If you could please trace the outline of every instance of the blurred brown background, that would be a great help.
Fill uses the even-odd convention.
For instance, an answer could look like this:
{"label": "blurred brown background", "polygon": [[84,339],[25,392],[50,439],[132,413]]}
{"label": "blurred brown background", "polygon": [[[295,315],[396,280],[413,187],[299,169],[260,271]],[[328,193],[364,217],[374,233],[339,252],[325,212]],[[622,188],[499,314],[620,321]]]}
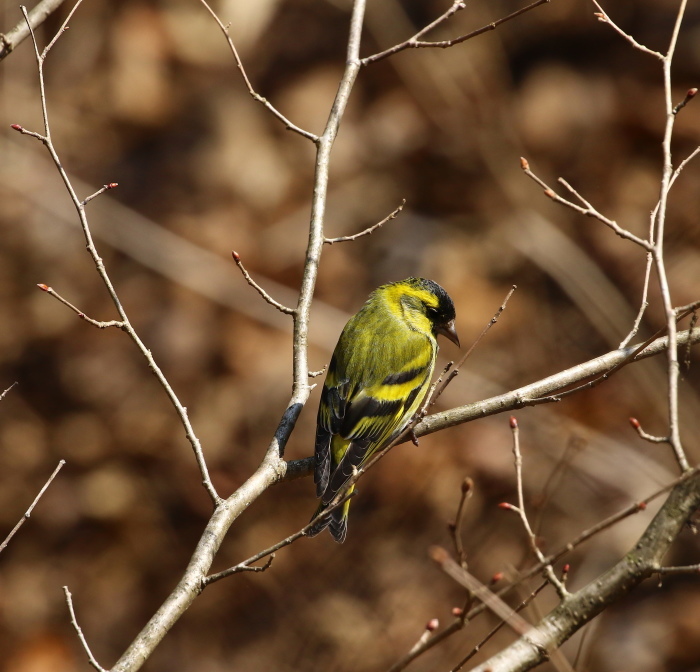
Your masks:
{"label": "blurred brown background", "polygon": [[[409,50],[361,72],[333,154],[326,234],[347,235],[373,224],[406,199],[403,215],[368,238],[324,249],[311,328],[310,367],[322,368],[346,319],[378,284],[416,274],[436,279],[455,298],[461,342],[470,344],[515,282],[519,287],[509,307],[440,402],[445,409],[517,387],[615,348],[629,331],[640,302],[645,257],[602,225],[555,205],[520,171],[520,155],[552,186],[561,174],[605,214],[642,236],[658,196],[663,105],[660,65],[596,21],[586,0],[555,0],[453,50]],[[88,206],[97,245],[133,323],[188,408],[219,491],[228,496],[258,465],[291,391],[290,322],[256,297],[229,258],[233,248],[272,295],[291,304],[300,278],[309,210],[313,161],[311,144],[288,131],[248,96],[221,33],[197,0],[163,2],[86,0],[46,62],[47,91],[54,141],[83,198],[111,180],[120,186]],[[209,504],[182,428],[139,354],[123,332],[95,330],[35,287],[46,282],[96,320],[117,317],[89,257],[65,191],[41,144],[8,129],[12,122],[40,131],[37,76],[29,41],[0,64],[0,390],[19,382],[0,404],[0,538],[17,522],[60,458],[68,463],[0,559],[0,669],[19,672],[89,669],[68,619],[61,586],[71,587],[79,620],[100,663],[109,668],[180,577],[209,514]],[[463,531],[471,569],[481,580],[530,562],[517,519],[495,505],[515,497],[508,417],[496,417],[424,438],[419,448],[403,444],[364,479],[352,510],[348,541],[337,547],[327,534],[284,549],[266,574],[243,574],[206,589],[145,666],[149,671],[384,670],[412,646],[430,617],[447,624],[465,594],[426,557],[430,544],[450,545],[445,523],[453,518],[465,475],[477,483]],[[641,442],[626,421],[634,414],[651,433],[665,433],[664,358],[625,369],[604,385],[558,404],[518,412],[525,460],[526,496],[548,549],[560,546],[586,527],[671,480],[678,471],[668,449]],[[257,89],[298,125],[320,133],[342,71],[349,14],[346,0],[217,2]],[[700,588],[696,579],[681,577],[645,585],[563,647],[578,669],[654,671],[700,669]],[[312,482],[305,479],[273,487],[235,524],[214,567],[221,570],[299,529],[315,508]],[[672,188],[666,259],[677,306],[700,298],[700,161],[694,162]],[[402,40],[446,9],[448,2],[370,0],[363,40],[363,56]],[[570,556],[572,590],[594,578],[632,545],[654,512],[650,510],[600,536]],[[678,4],[669,0],[642,0],[607,5],[614,19],[652,49],[665,50]],[[674,63],[674,99],[700,83],[700,7],[691,2]],[[450,669],[495,622],[487,615],[409,668],[418,671]],[[473,2],[433,37],[457,36],[523,6],[510,1]],[[698,366],[682,373],[682,432],[694,464],[700,423]],[[700,143],[700,103],[694,101],[678,117],[673,149],[676,163]],[[290,460],[311,454],[318,390],[314,391],[286,451]],[[688,531],[675,544],[672,562],[698,562],[698,540]],[[663,324],[654,282],[640,338]],[[21,18],[15,2],[1,0],[0,30],[7,30]],[[68,11],[64,8],[37,33],[45,44]],[[554,605],[550,590],[537,601],[540,614]],[[514,638],[505,630],[486,653]],[[450,343],[443,343],[443,360],[459,355]]]}

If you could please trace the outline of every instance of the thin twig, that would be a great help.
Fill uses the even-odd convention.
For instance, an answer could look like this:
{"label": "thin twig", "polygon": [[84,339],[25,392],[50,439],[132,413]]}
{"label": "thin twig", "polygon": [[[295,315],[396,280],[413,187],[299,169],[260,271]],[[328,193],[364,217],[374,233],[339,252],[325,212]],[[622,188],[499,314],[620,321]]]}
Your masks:
{"label": "thin twig", "polygon": [[[546,558],[547,564],[553,564],[584,542],[628,517],[646,509],[648,504],[700,472],[700,466],[684,474],[646,498],[625,508],[581,533],[573,540]],[[401,665],[395,664],[389,672],[401,672],[416,658],[425,653],[464,628],[465,623],[473,619],[487,608],[482,602],[465,614],[460,615],[448,626],[433,637],[411,657],[403,659]],[[495,596],[502,597],[511,591],[522,582],[541,572],[545,565],[538,563],[528,570],[520,574],[510,585],[506,586],[495,592]]]}
{"label": "thin twig", "polygon": [[274,557],[274,553],[278,550],[291,544],[303,537],[308,530],[315,526],[319,519],[336,509],[344,505],[344,503],[354,497],[356,493],[349,493],[345,489],[341,497],[334,501],[319,514],[319,516],[315,516],[308,524],[293,534],[265,549],[257,553],[245,560],[225,570],[208,576],[203,579],[201,584],[203,588],[215,582],[228,577],[234,574],[246,571],[263,571],[270,566],[272,559],[265,565],[258,567],[251,567],[252,564],[268,556]]}
{"label": "thin twig", "polygon": [[688,90],[683,100],[674,107],[672,113],[676,115],[695,97],[698,92],[698,88],[694,87]]}
{"label": "thin twig", "polygon": [[31,35],[37,63],[44,134],[40,135],[27,130],[18,125],[12,125],[16,130],[39,139],[46,147],[63,182],[78,215],[88,251],[94,263],[96,270],[106,289],[120,317],[121,327],[130,337],[146,360],[148,366],[158,380],[176,411],[185,430],[186,436],[192,447],[202,479],[202,483],[215,507],[223,502],[212,483],[199,439],[196,435],[189,419],[187,410],[182,404],[150,352],[130,323],[128,317],[96,248],[86,214],[85,201],[78,197],[51,140],[51,134],[45,94],[44,61],[51,48],[64,32],[68,22],[83,0],[78,0],[64,22],[60,29],[41,54],[25,8],[21,7]]}
{"label": "thin twig", "polygon": [[418,39],[428,31],[438,25],[464,7],[464,2],[456,2],[440,17],[407,40],[390,48],[362,59],[361,64],[365,66],[383,59],[401,51],[411,48],[448,48],[466,41],[497,28],[498,26],[538,7],[549,2],[551,0],[536,0],[525,7],[515,11],[510,14],[471,32],[449,40],[437,41],[422,41]]}
{"label": "thin twig", "polygon": [[634,417],[630,417],[629,421],[631,425],[635,430],[641,438],[649,442],[658,444],[663,443],[669,443],[671,437],[665,436],[662,437],[651,435],[644,431],[642,427],[640,422]]}
{"label": "thin twig", "polygon": [[661,575],[688,575],[686,574],[695,575],[700,574],[700,564],[694,564],[696,565],[680,566],[676,566],[660,567],[656,569],[654,573]]}
{"label": "thin twig", "polygon": [[[450,672],[459,672],[469,660],[475,656],[494,635],[495,635],[506,625],[506,621],[502,620],[477,644],[472,649],[458,664],[454,666]],[[549,585],[549,581],[546,581],[541,584],[533,591],[515,608],[515,612],[519,612],[526,608],[537,596],[543,589]]]}
{"label": "thin twig", "polygon": [[114,182],[103,185],[104,186],[91,195],[85,198],[81,203],[84,206],[89,202],[95,198],[109,190],[111,190],[118,187],[118,183]]}
{"label": "thin twig", "polygon": [[583,215],[597,219],[613,230],[617,235],[624,239],[630,240],[649,252],[652,250],[652,245],[647,241],[622,228],[614,221],[605,216],[596,209],[571,186],[567,181],[560,177],[559,182],[569,190],[584,205],[581,206],[560,196],[552,189],[538,176],[530,169],[529,162],[522,156],[520,162],[524,173],[544,189],[545,195],[554,201],[563,205]]}
{"label": "thin twig", "polygon": [[638,42],[630,35],[625,32],[614,23],[596,0],[592,0],[593,4],[598,8],[599,12],[595,14],[599,21],[606,23],[627,41],[636,49],[653,56],[660,60],[664,60],[664,55],[659,52],[650,49]]}
{"label": "thin twig", "polygon": [[100,672],[108,672],[97,662],[90,649],[84,634],[77,621],[72,600],[72,596],[67,586],[63,586],[66,601],[68,606],[71,619],[71,623],[76,631],[83,648],[88,657],[89,664]]}
{"label": "thin twig", "polygon": [[448,529],[453,539],[456,555],[461,566],[466,569],[466,554],[464,550],[461,533],[466,504],[473,494],[474,484],[472,478],[466,477],[463,481],[461,487],[461,495],[454,522],[448,524]]}
{"label": "thin twig", "polygon": [[[636,361],[661,354],[667,349],[668,338],[656,338],[652,341],[615,350],[514,390],[421,418],[403,432],[391,446],[406,442],[412,432],[418,438],[449,428],[489,416],[517,410],[525,406],[559,402],[566,396],[580,390],[586,389],[593,384],[599,384],[624,367]],[[286,471],[290,480],[310,475],[313,471],[314,457],[288,461]],[[700,329],[678,332],[678,344],[700,344]],[[569,387],[595,376],[593,381],[574,388]],[[370,462],[363,469],[369,468]]]}
{"label": "thin twig", "polygon": [[294,124],[280,112],[265,98],[257,93],[254,89],[248,77],[236,48],[230,35],[229,26],[224,24],[215,12],[205,0],[199,0],[208,11],[223,33],[226,39],[235,61],[237,67],[241,74],[249,93],[253,99],[260,103],[278,119],[284,124],[286,129],[290,130],[315,143],[319,141],[318,136],[303,129]]}
{"label": "thin twig", "polygon": [[[31,35],[24,17],[15,27],[5,34],[0,34],[0,60],[4,59],[8,55],[22,42]],[[41,0],[28,14],[29,21],[32,28],[35,29],[40,25],[56,10],[63,4],[64,0]]]}
{"label": "thin twig", "polygon": [[12,389],[17,385],[18,385],[17,381],[15,381],[7,388],[0,394],[0,402],[9,393],[11,389]]}
{"label": "thin twig", "polygon": [[115,327],[119,329],[125,329],[125,323],[117,320],[105,321],[98,321],[88,316],[67,300],[59,294],[52,288],[42,283],[37,284],[38,287],[49,295],[53,297],[76,313],[78,317],[98,328],[103,329],[111,327]]}
{"label": "thin twig", "polygon": [[668,195],[674,171],[672,162],[671,143],[676,115],[673,111],[671,66],[681,25],[687,4],[687,0],[681,0],[668,49],[663,59],[663,74],[666,114],[666,122],[662,145],[663,165],[658,211],[656,217],[656,240],[653,251],[660,291],[665,312],[668,335],[667,361],[668,385],[668,418],[670,443],[681,471],[687,471],[690,467],[682,443],[680,432],[678,389],[679,369],[677,339],[677,315],[674,309],[665,265],[664,250],[664,237],[666,220]]}
{"label": "thin twig", "polygon": [[406,199],[403,199],[401,204],[391,213],[381,221],[354,235],[344,236],[333,238],[324,238],[324,243],[331,245],[338,242],[342,242],[353,241],[366,235],[370,235],[377,229],[381,227],[388,222],[396,218],[406,204]]}
{"label": "thin twig", "polygon": [[259,293],[262,298],[268,303],[284,314],[293,315],[295,314],[296,310],[283,305],[271,297],[260,285],[255,282],[245,268],[239,255],[236,251],[232,251],[232,258],[240,270],[248,284]]}
{"label": "thin twig", "polygon": [[430,395],[430,401],[429,406],[434,405],[437,400],[446,388],[459,373],[460,369],[471,355],[486,334],[496,323],[505,309],[508,302],[517,288],[517,285],[513,285],[507,294],[502,303],[494,315],[481,332],[464,355],[453,368],[449,376],[433,395]]}
{"label": "thin twig", "polygon": [[544,555],[538,545],[536,536],[533,531],[526,513],[524,501],[522,455],[519,443],[519,427],[515,417],[511,417],[510,422],[513,438],[513,449],[516,477],[518,506],[507,505],[509,509],[518,513],[528,538],[531,549],[543,566],[545,577],[553,586],[562,600],[567,599],[569,592],[554,572],[551,563],[547,563]]}
{"label": "thin twig", "polygon": [[430,552],[431,558],[452,578],[466,588],[489,609],[508,624],[517,634],[522,635],[527,633],[532,626],[515,612],[511,607],[504,602],[494,593],[450,557],[446,550],[440,547],[433,547]]}
{"label": "thin twig", "polygon": [[[32,512],[39,500],[55,478],[65,463],[65,460],[61,459],[49,478],[39,492],[27,510],[11,531],[0,545],[0,553],[6,548],[12,538],[31,515]],[[9,387],[2,396],[10,389]]]}

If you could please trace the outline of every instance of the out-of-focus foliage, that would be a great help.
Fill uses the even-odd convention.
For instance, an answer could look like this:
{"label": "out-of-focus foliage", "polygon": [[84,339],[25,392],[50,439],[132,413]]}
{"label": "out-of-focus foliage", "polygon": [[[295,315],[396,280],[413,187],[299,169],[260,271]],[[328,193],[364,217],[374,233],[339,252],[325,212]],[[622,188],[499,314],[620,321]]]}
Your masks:
{"label": "out-of-focus foliage", "polygon": [[[328,236],[352,234],[381,219],[406,197],[403,215],[369,238],[325,248],[312,323],[311,368],[323,367],[344,320],[377,284],[415,274],[436,279],[456,301],[459,333],[467,345],[490,318],[513,282],[520,286],[505,313],[440,402],[445,408],[508,390],[615,348],[629,330],[639,305],[645,261],[643,253],[602,226],[553,204],[519,169],[520,155],[552,186],[561,174],[599,209],[641,236],[658,196],[663,105],[660,63],[636,51],[593,17],[594,6],[583,0],[555,0],[496,30],[451,50],[410,50],[362,71],[334,151],[326,226]],[[234,247],[257,279],[297,288],[302,267],[313,172],[311,145],[285,128],[249,97],[218,28],[196,0],[166,2],[86,0],[47,61],[47,93],[54,140],[69,173],[85,183],[83,197],[112,180],[120,187],[89,206],[99,249],[131,319],[188,408],[220,493],[229,495],[258,465],[288,398],[291,378],[290,325],[247,286],[229,258]],[[13,526],[60,458],[68,463],[0,561],[0,670],[65,672],[87,665],[68,620],[61,585],[70,585],[82,626],[100,663],[110,666],[174,586],[209,515],[209,505],[181,425],[141,358],[123,332],[95,330],[34,286],[45,282],[95,319],[116,317],[87,253],[67,197],[40,144],[9,129],[11,122],[41,130],[36,67],[28,40],[0,66],[0,388],[19,383],[0,404],[0,537]],[[482,579],[530,563],[518,520],[495,505],[515,496],[508,419],[498,416],[397,448],[360,483],[346,544],[337,547],[326,535],[283,550],[266,574],[242,574],[208,588],[146,664],[149,671],[288,670],[382,670],[411,647],[430,617],[449,622],[464,593],[428,560],[430,544],[449,545],[446,523],[453,517],[465,475],[476,481],[463,530],[471,571]],[[527,496],[545,546],[555,548],[589,525],[675,477],[670,450],[641,442],[626,421],[634,414],[651,433],[665,431],[664,360],[659,358],[624,370],[602,386],[556,405],[520,411]],[[333,98],[345,55],[347,1],[231,0],[217,4],[258,90],[297,124],[319,133]],[[678,578],[642,588],[591,626],[580,669],[654,671],[687,669],[700,663],[697,581]],[[312,482],[306,478],[272,488],[233,526],[215,566],[220,570],[300,528],[315,508]],[[700,286],[700,162],[694,163],[672,187],[666,262],[677,306],[697,299]],[[399,42],[446,9],[448,3],[371,0],[362,54]],[[649,519],[651,510],[595,539],[571,556],[571,588],[578,588],[622,555]],[[607,7],[617,22],[651,48],[665,50],[678,3],[644,0]],[[700,70],[700,14],[692,2],[674,64],[675,98],[681,100]],[[412,666],[415,671],[449,669],[494,622],[487,616]],[[518,2],[472,2],[434,37],[460,34],[515,10]],[[682,432],[695,463],[700,415],[697,368],[689,369],[681,385]],[[696,100],[678,116],[673,155],[678,162],[700,142],[700,104]],[[286,452],[289,459],[311,455],[318,392],[303,413]],[[655,283],[640,336],[648,336],[663,324]],[[697,561],[698,541],[688,532],[676,544],[673,561]],[[21,18],[15,3],[2,0],[1,31]],[[60,24],[67,7],[37,33],[43,45]],[[577,636],[564,650],[574,660],[582,638]],[[540,614],[554,603],[547,591],[537,603]],[[505,630],[487,652],[513,637]],[[442,359],[458,356],[447,342]],[[190,243],[213,255],[198,258]]]}

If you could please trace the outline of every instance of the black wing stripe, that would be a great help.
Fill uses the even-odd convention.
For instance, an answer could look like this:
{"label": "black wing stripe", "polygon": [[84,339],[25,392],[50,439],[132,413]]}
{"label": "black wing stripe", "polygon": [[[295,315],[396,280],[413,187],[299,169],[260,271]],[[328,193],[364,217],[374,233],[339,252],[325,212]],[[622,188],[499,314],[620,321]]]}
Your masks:
{"label": "black wing stripe", "polygon": [[387,385],[397,385],[406,383],[412,380],[425,370],[425,367],[420,367],[401,372],[388,375],[383,381],[382,384]]}

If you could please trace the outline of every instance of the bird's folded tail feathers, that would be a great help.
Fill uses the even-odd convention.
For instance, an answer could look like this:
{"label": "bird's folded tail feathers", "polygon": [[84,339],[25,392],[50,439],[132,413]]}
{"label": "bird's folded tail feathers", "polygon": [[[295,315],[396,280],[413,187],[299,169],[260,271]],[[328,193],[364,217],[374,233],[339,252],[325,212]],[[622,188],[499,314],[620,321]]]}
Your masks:
{"label": "bird's folded tail feathers", "polygon": [[[319,517],[317,522],[311,528],[306,531],[305,536],[310,537],[314,537],[328,527],[331,535],[336,542],[343,543],[347,534],[348,518],[350,503],[350,499],[341,506],[335,509],[326,515],[322,515],[327,505],[321,502],[312,519]],[[352,493],[354,486],[348,490],[348,494]]]}

